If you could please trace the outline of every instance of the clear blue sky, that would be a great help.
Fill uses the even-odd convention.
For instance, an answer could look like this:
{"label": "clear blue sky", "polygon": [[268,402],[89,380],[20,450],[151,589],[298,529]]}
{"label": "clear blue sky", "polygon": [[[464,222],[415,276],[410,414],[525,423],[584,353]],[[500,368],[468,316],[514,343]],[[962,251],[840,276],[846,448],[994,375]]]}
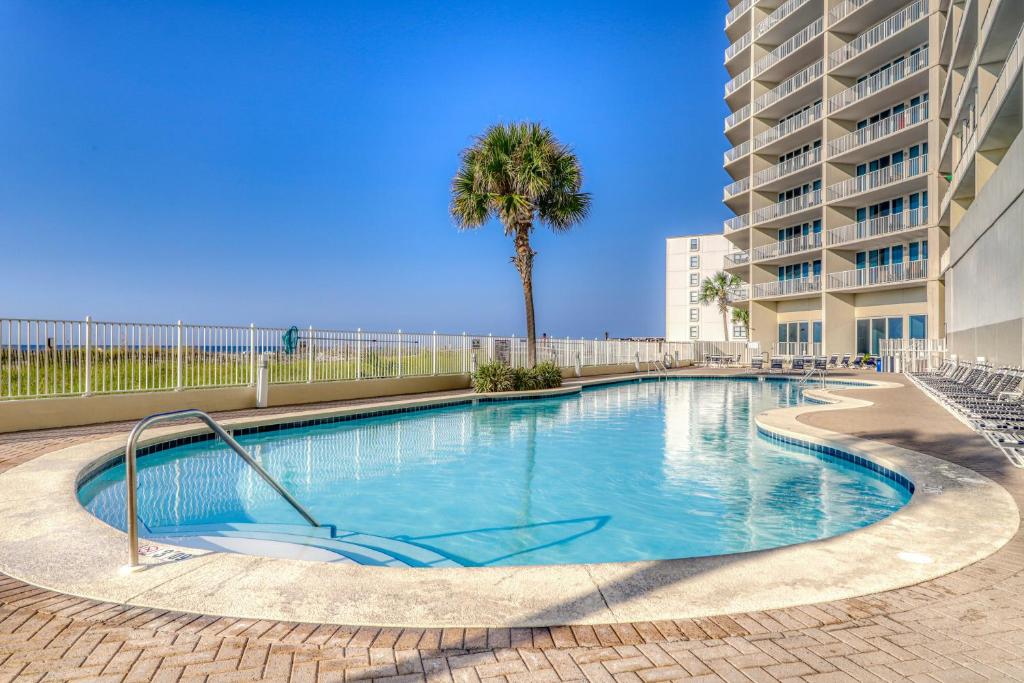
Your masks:
{"label": "clear blue sky", "polygon": [[588,223],[565,236],[536,231],[538,331],[573,336],[664,334],[664,237],[721,229],[723,172],[724,0],[446,2],[73,2],[6,0],[0,5],[0,317],[21,316],[304,325],[355,328],[522,333],[523,317],[519,277],[509,262],[511,246],[496,224],[472,233],[457,232],[447,215],[448,187],[460,150],[494,121],[542,120],[579,153],[594,204]]}

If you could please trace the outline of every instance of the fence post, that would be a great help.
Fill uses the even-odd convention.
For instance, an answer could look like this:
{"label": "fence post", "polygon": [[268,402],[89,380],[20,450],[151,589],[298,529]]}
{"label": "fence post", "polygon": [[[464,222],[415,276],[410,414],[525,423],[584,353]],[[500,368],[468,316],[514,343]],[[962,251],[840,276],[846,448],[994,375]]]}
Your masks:
{"label": "fence post", "polygon": [[357,328],[356,339],[356,379],[362,379],[362,333],[361,328]]}
{"label": "fence post", "polygon": [[432,375],[437,375],[437,333],[435,329],[432,333]]}
{"label": "fence post", "polygon": [[462,362],[462,370],[465,374],[468,370],[468,337],[466,332],[464,331],[462,336],[463,340],[462,347],[463,345]]}
{"label": "fence post", "polygon": [[85,322],[85,357],[84,366],[85,370],[84,387],[83,395],[88,396],[91,392],[91,371],[92,361],[91,357],[92,347],[92,330],[91,317],[86,315]]}
{"label": "fence post", "polygon": [[249,359],[250,363],[249,382],[250,386],[254,385],[256,380],[256,371],[255,338],[255,327],[254,323],[250,323],[250,338]]}
{"label": "fence post", "polygon": [[312,383],[314,374],[314,354],[313,331],[313,327],[310,325],[308,329],[307,350],[308,359],[307,378],[307,383]]}
{"label": "fence post", "polygon": [[397,337],[398,341],[397,352],[397,377],[400,378],[402,377],[402,363],[403,359],[402,336],[402,331],[398,329]]}
{"label": "fence post", "polygon": [[183,386],[183,348],[182,321],[178,319],[177,324],[176,355],[176,381],[175,390],[180,391]]}
{"label": "fence post", "polygon": [[493,338],[492,333],[488,333],[488,361],[493,363],[494,357],[494,342]]}
{"label": "fence post", "polygon": [[510,348],[509,359],[511,367],[516,367],[516,334],[511,334]]}

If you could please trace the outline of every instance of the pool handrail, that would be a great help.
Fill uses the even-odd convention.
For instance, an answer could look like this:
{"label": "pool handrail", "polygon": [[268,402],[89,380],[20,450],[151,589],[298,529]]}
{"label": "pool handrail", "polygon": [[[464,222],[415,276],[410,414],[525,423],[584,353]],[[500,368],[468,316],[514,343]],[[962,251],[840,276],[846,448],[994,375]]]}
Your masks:
{"label": "pool handrail", "polygon": [[139,421],[130,432],[126,445],[125,459],[127,516],[127,532],[129,540],[129,563],[126,570],[132,571],[141,567],[139,562],[138,547],[137,486],[137,443],[142,433],[148,428],[158,423],[192,417],[204,422],[213,433],[222,440],[265,481],[291,505],[302,517],[314,527],[321,526],[314,517],[237,442],[230,433],[206,413],[197,409],[185,409],[150,415]]}

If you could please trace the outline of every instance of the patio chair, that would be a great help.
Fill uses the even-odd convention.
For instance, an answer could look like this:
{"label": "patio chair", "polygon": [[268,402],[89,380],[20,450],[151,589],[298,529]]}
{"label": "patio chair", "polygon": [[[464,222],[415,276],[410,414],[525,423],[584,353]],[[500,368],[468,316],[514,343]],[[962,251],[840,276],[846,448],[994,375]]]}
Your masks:
{"label": "patio chair", "polygon": [[826,373],[830,364],[830,360],[825,357],[815,357],[813,361],[813,366],[814,370],[822,372],[823,374]]}
{"label": "patio chair", "polygon": [[853,359],[852,363],[848,366],[850,369],[859,370],[864,367],[863,357],[858,354]]}
{"label": "patio chair", "polygon": [[794,357],[791,362],[791,370],[795,372],[800,372],[804,371],[805,367],[805,359],[802,357]]}
{"label": "patio chair", "polygon": [[827,360],[827,368],[837,368],[839,365],[839,358],[838,354],[832,354]]}
{"label": "patio chair", "polygon": [[850,367],[851,353],[844,353],[842,359],[839,364],[839,367],[845,368],[849,369]]}
{"label": "patio chair", "polygon": [[758,357],[752,358],[750,366],[751,369],[757,371],[762,371],[764,367],[764,359],[759,356]]}
{"label": "patio chair", "polygon": [[772,357],[770,360],[769,372],[772,373],[778,372],[780,373],[784,372],[784,364],[783,366],[784,359],[781,357]]}

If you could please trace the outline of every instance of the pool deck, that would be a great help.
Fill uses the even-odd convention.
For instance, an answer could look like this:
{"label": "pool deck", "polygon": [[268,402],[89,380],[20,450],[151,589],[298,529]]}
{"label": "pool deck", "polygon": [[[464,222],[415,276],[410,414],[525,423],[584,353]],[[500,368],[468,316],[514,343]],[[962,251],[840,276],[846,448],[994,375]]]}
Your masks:
{"label": "pool deck", "polygon": [[[0,681],[53,679],[160,680],[347,680],[400,677],[404,680],[666,680],[673,679],[778,681],[916,680],[921,681],[1024,680],[1024,538],[1019,530],[1012,540],[989,557],[951,574],[913,586],[862,597],[768,611],[672,621],[565,627],[474,629],[416,629],[331,626],[222,618],[128,607],[58,594],[0,577]],[[1020,505],[1024,504],[1024,472],[1011,467],[1005,458],[912,386],[886,390],[846,390],[842,393],[874,403],[866,407],[813,413],[797,419],[809,426],[909,448],[970,468],[1002,485]],[[127,430],[128,424],[0,435],[0,472],[58,449]],[[864,373],[854,376],[906,383],[902,378]]]}

